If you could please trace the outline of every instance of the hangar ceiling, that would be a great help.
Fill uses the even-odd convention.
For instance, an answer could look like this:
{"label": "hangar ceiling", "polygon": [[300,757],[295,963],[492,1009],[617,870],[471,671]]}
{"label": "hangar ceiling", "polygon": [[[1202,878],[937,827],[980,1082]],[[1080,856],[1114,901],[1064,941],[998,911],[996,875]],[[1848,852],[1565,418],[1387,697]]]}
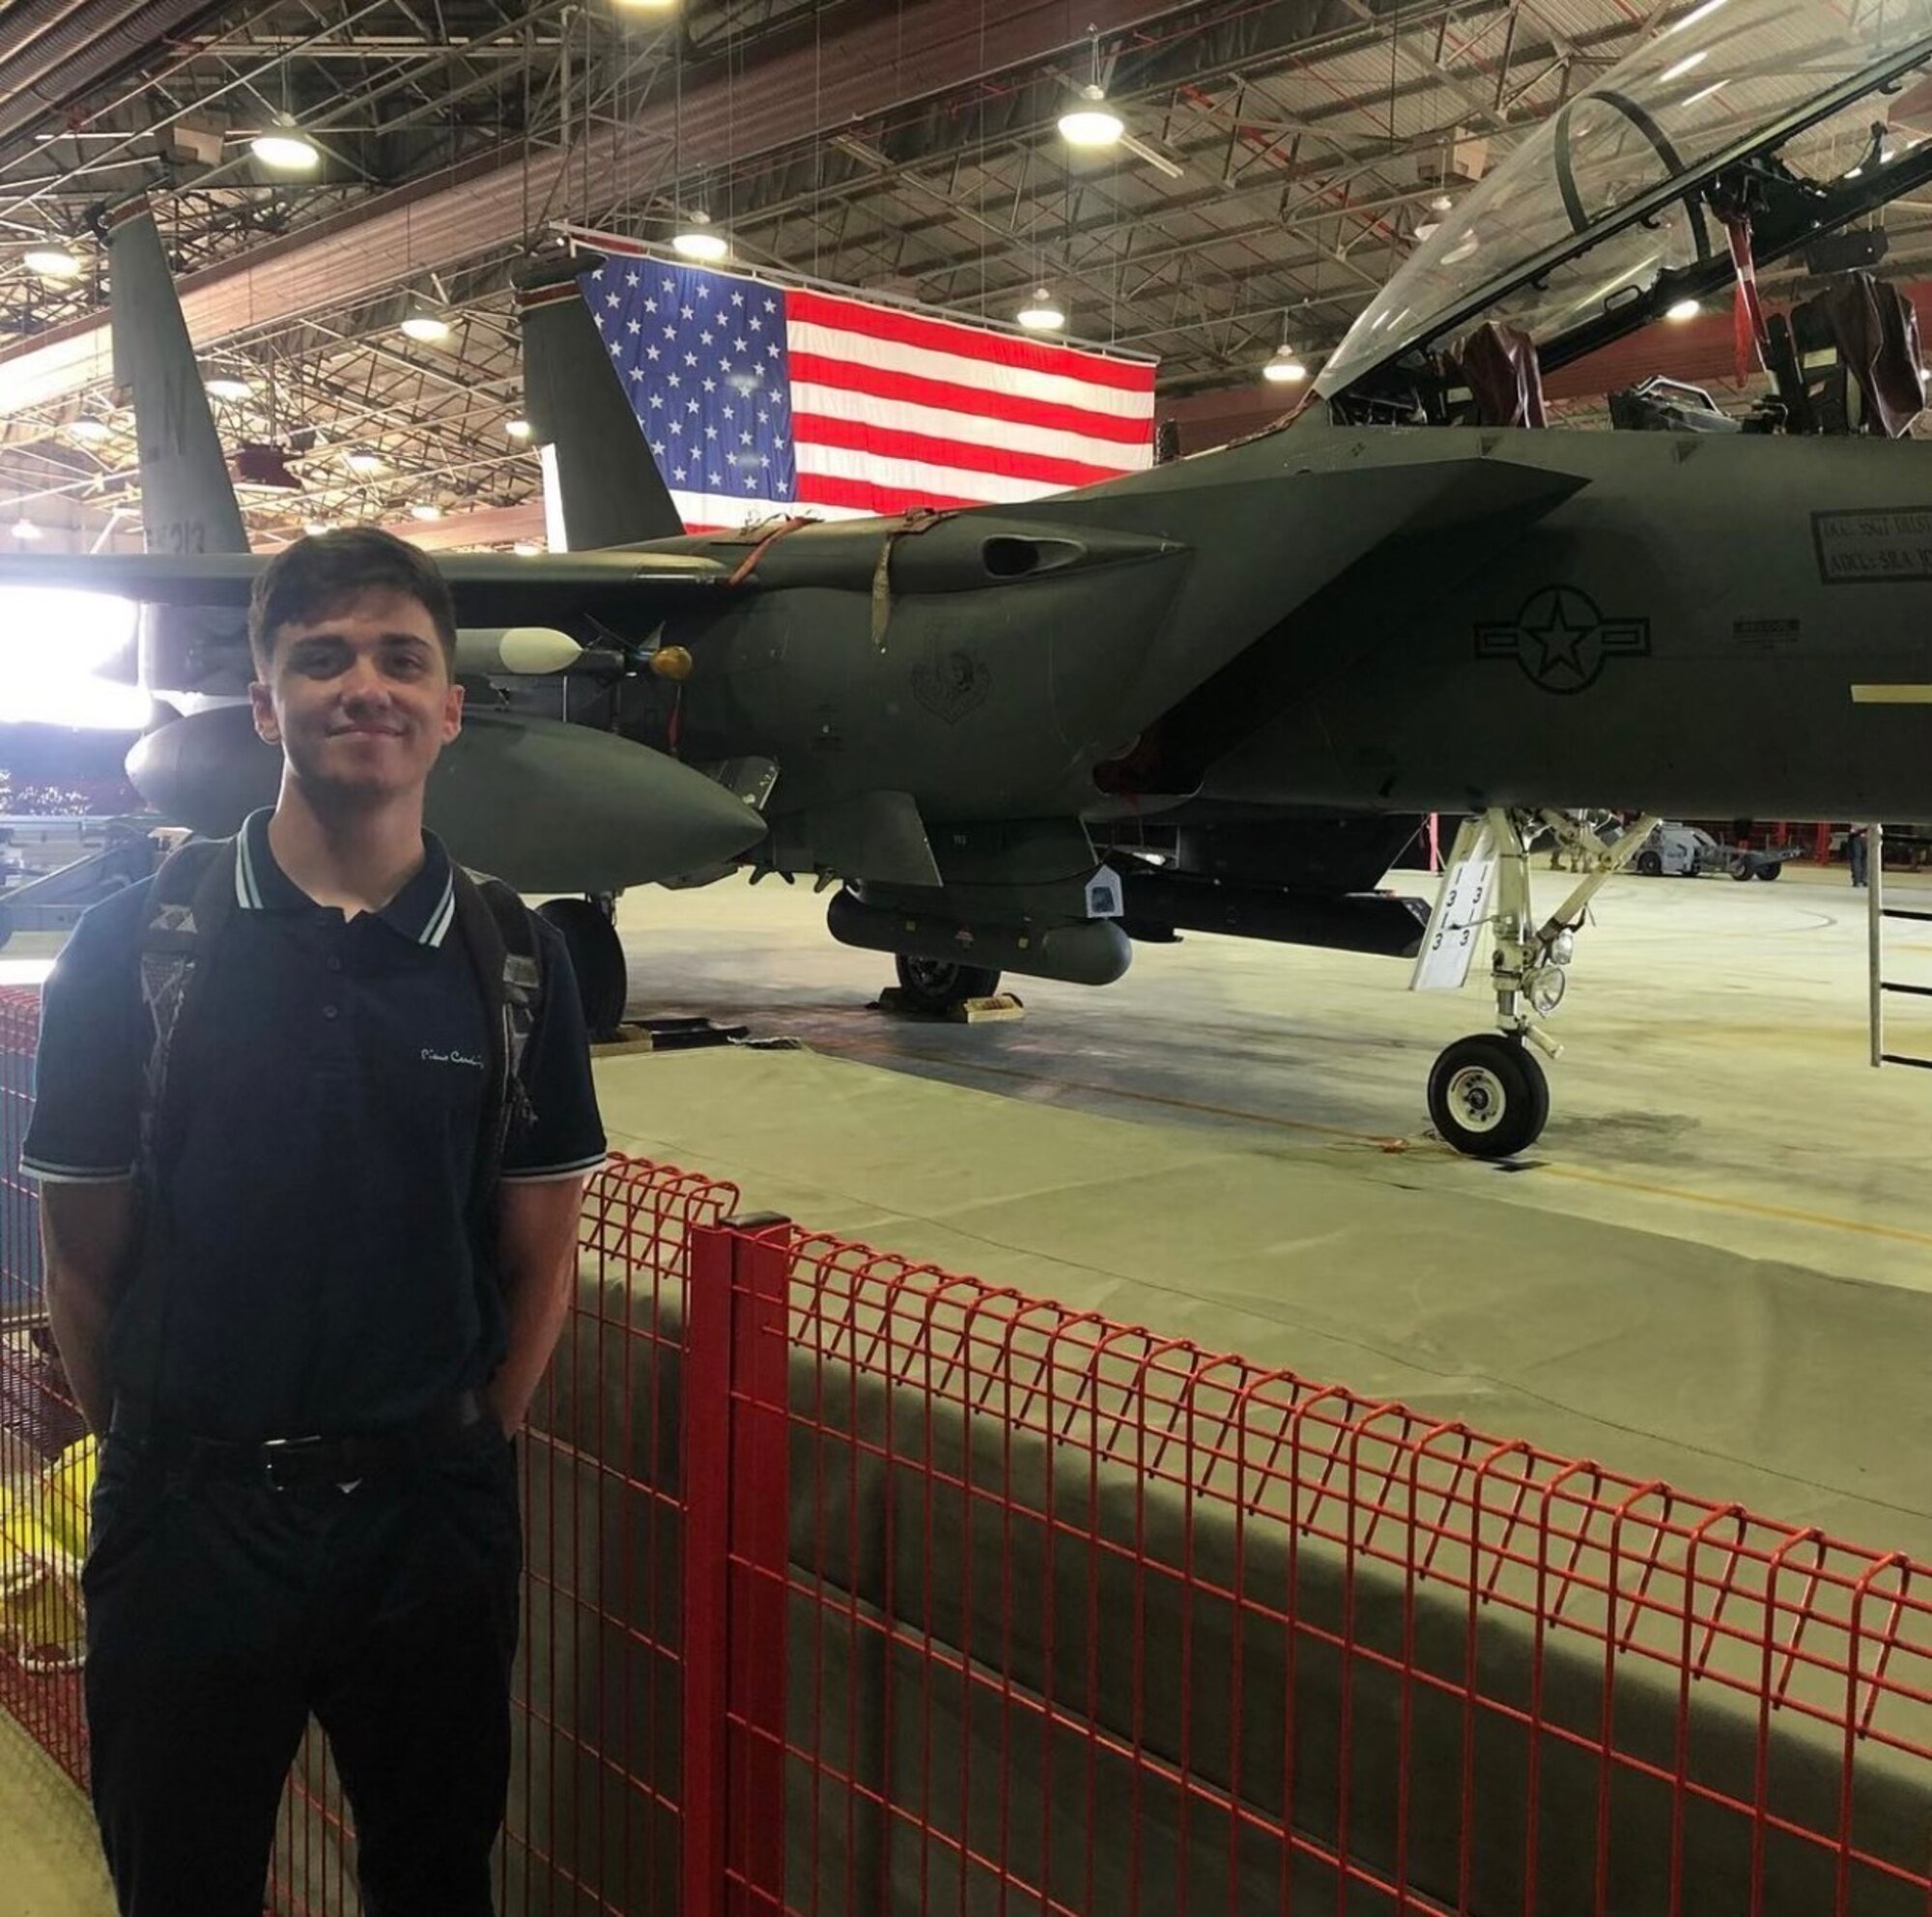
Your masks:
{"label": "hangar ceiling", "polygon": [[[91,210],[146,189],[156,202],[205,366],[253,387],[217,407],[225,440],[283,446],[303,489],[246,496],[251,529],[270,539],[310,521],[442,511],[439,539],[511,537],[538,488],[537,461],[505,431],[521,394],[507,277],[519,257],[566,222],[650,240],[699,210],[728,228],[737,259],[1005,322],[1038,282],[1055,288],[1076,335],[1159,356],[1164,402],[1256,386],[1258,367],[1286,337],[1310,356],[1329,347],[1465,182],[1493,166],[1519,134],[1685,8],[1667,0],[1229,0],[1183,7],[1133,0],[688,0],[669,12],[583,0],[287,0],[264,7],[182,0],[15,0],[0,16],[0,521],[23,513],[72,539],[96,538],[131,501],[132,443],[114,399]],[[1079,88],[1096,79],[1129,126],[1129,147],[1077,155],[1055,129]],[[285,118],[323,149],[317,173],[297,182],[266,174],[246,141]],[[26,269],[25,252],[52,237],[80,254],[81,272],[63,286]],[[1926,211],[1893,211],[1894,261],[1932,251]],[[427,346],[397,331],[417,302],[447,314],[449,338]],[[350,450],[378,453],[381,472],[352,472]],[[79,419],[101,421],[108,437],[76,438]]]}

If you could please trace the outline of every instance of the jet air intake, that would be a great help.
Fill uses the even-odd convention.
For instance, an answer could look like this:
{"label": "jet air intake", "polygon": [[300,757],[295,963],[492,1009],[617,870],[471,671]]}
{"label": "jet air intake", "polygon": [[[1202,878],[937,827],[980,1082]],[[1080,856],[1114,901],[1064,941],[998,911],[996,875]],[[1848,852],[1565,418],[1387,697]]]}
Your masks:
{"label": "jet air intake", "polygon": [[843,889],[831,901],[826,921],[833,936],[846,945],[891,955],[936,959],[1086,986],[1107,986],[1123,976],[1131,962],[1131,945],[1118,925],[1106,920],[1019,924],[994,922],[966,925],[955,917],[869,904]]}

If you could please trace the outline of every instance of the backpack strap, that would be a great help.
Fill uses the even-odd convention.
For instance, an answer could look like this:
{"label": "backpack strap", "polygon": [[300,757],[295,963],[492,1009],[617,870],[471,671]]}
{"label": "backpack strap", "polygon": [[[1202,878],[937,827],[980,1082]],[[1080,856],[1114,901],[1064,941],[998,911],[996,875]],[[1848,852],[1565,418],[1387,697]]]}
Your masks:
{"label": "backpack strap", "polygon": [[455,866],[452,876],[456,923],[482,991],[491,1037],[492,1070],[481,1126],[475,1192],[480,1207],[494,1194],[510,1139],[533,1119],[534,1113],[522,1073],[524,1056],[541,1006],[546,983],[539,940],[530,911],[512,888],[493,876]]}
{"label": "backpack strap", "polygon": [[141,993],[149,1023],[149,1049],[143,1080],[140,1124],[140,1162],[144,1176],[153,1177],[170,1065],[184,1011],[194,1000],[196,981],[206,973],[202,961],[236,907],[237,845],[235,840],[195,840],[175,849],[162,863],[151,883],[138,946]]}

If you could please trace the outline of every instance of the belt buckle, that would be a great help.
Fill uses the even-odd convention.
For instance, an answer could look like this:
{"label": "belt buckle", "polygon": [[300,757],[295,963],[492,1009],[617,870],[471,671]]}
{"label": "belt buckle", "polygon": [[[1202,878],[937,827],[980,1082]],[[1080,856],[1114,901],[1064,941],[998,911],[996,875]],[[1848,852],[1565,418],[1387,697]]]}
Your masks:
{"label": "belt buckle", "polygon": [[[304,1481],[301,1467],[312,1461],[315,1451],[325,1441],[320,1433],[292,1438],[276,1438],[263,1441],[260,1447],[263,1475],[270,1487],[279,1492]],[[285,1467],[292,1474],[286,1481],[280,1474]]]}

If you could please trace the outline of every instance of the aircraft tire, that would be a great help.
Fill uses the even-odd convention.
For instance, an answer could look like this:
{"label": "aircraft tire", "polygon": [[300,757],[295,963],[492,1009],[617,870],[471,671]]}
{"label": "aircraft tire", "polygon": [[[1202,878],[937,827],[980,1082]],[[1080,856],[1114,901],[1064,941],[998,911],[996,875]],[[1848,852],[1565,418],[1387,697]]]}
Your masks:
{"label": "aircraft tire", "polygon": [[1740,858],[1733,862],[1730,874],[1735,881],[1748,881],[1753,874],[1751,862],[1744,858]]}
{"label": "aircraft tire", "polygon": [[1772,863],[1759,866],[1754,875],[1761,881],[1768,882],[1776,880],[1781,874],[1782,868],[1780,864]]}
{"label": "aircraft tire", "polygon": [[1428,1097],[1431,1117],[1439,1135],[1462,1155],[1492,1160],[1514,1157],[1536,1142],[1548,1120],[1550,1099],[1548,1078],[1539,1060],[1516,1038],[1491,1032],[1461,1040],[1441,1052],[1431,1073]]}
{"label": "aircraft tire", "polygon": [[1646,849],[1638,854],[1634,863],[1636,872],[1640,874],[1649,877],[1659,877],[1662,875],[1663,867],[1661,854],[1656,849]]}
{"label": "aircraft tire", "polygon": [[1001,975],[997,970],[961,964],[954,961],[898,955],[895,960],[898,985],[907,1004],[915,1010],[942,1016],[966,999],[991,996],[998,990]]}
{"label": "aircraft tire", "polygon": [[593,1040],[608,1038],[621,1025],[628,994],[628,968],[623,950],[611,921],[595,902],[579,897],[549,900],[536,908],[539,915],[559,931],[569,953],[588,1033]]}

